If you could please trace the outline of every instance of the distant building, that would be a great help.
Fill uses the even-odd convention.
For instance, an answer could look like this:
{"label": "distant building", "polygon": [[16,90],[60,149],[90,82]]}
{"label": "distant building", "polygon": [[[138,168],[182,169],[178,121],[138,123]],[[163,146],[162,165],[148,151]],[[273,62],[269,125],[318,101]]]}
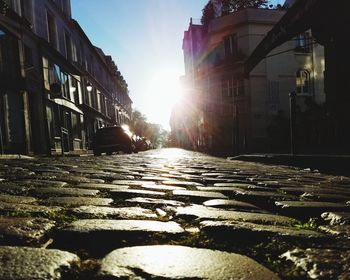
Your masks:
{"label": "distant building", "polygon": [[187,129],[192,135],[196,135],[196,148],[216,154],[229,155],[256,152],[286,152],[289,146],[289,93],[295,91],[297,95],[298,111],[303,112],[308,110],[308,106],[323,104],[325,99],[323,79],[324,65],[323,47],[314,44],[311,32],[307,31],[271,52],[250,74],[247,80],[244,76],[244,62],[258,44],[286,12],[282,9],[264,9],[248,8],[227,15],[212,19],[207,26],[190,23],[189,29],[184,33],[183,46],[185,61],[185,76],[192,93],[191,97],[193,101],[196,118],[195,133]]}
{"label": "distant building", "polygon": [[71,11],[70,0],[0,0],[0,121],[1,125],[0,135],[1,153],[49,154],[80,153],[90,149],[92,134],[98,127],[126,123],[130,118],[132,102],[128,94],[127,84],[110,56],[106,56],[101,49],[94,46],[76,21],[71,18]]}

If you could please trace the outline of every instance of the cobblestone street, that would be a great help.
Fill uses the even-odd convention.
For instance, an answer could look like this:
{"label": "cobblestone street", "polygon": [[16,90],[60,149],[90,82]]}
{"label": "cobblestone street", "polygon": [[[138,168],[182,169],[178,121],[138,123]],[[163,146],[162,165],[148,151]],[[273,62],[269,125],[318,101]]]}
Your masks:
{"label": "cobblestone street", "polygon": [[0,159],[0,279],[203,279],[350,279],[350,178],[326,175],[314,170],[268,165],[223,159],[177,149],[163,149],[128,155],[8,159]]}

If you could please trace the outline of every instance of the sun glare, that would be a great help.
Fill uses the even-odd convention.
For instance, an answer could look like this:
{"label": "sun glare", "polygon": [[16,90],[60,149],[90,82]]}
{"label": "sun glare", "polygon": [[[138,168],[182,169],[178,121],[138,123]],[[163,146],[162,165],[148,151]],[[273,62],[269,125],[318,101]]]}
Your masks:
{"label": "sun glare", "polygon": [[179,79],[179,75],[175,73],[168,71],[160,71],[155,73],[151,79],[150,78],[149,86],[146,93],[147,99],[145,100],[146,104],[146,115],[150,121],[162,124],[165,128],[169,128],[169,120],[172,108],[175,103],[180,99],[182,94],[182,90]]}

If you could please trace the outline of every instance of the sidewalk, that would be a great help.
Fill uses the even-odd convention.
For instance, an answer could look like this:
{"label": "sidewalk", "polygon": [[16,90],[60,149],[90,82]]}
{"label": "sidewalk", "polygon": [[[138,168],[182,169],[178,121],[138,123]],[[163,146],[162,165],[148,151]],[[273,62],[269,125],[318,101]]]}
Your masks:
{"label": "sidewalk", "polygon": [[346,155],[301,155],[279,154],[249,154],[228,158],[231,160],[238,160],[252,162],[256,162],[268,164],[273,164],[280,165],[291,166],[320,171],[321,173],[325,173],[335,175],[350,176],[350,156]]}

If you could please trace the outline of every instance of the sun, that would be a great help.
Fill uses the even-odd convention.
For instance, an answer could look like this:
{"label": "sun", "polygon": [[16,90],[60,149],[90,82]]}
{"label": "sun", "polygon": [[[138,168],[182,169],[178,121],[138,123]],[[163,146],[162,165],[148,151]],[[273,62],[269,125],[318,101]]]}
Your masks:
{"label": "sun", "polygon": [[148,88],[145,93],[146,94],[145,105],[146,111],[145,113],[148,119],[152,122],[159,123],[166,128],[170,127],[169,126],[169,120],[172,108],[181,97],[183,92],[179,77],[179,75],[171,71],[163,70],[165,71],[158,71],[154,73],[149,82]]}

